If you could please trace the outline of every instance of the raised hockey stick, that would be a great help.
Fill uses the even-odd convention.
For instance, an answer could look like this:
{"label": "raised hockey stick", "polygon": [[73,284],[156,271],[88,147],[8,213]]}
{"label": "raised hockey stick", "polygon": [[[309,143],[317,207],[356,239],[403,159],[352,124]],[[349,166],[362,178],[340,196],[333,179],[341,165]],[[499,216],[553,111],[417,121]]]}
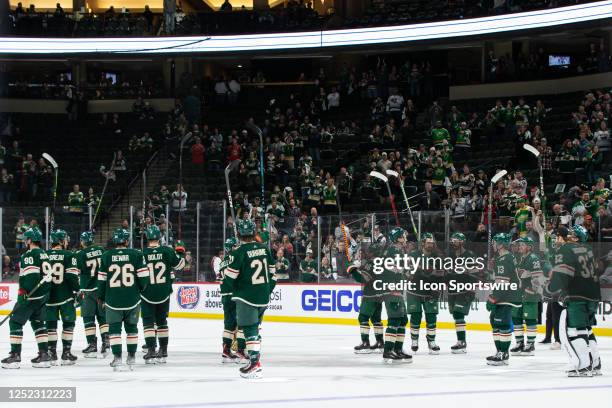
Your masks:
{"label": "raised hockey stick", "polygon": [[254,133],[259,137],[260,147],[259,151],[260,161],[260,165],[261,191],[261,203],[264,213],[266,209],[265,204],[265,191],[264,168],[264,159],[263,136],[263,132],[258,126],[251,122],[247,122],[246,127]]}
{"label": "raised hockey stick", "polygon": [[[104,198],[105,194],[109,181],[109,175],[105,176],[105,181],[101,195],[93,218],[92,224],[95,228],[95,223],[101,207],[102,202]],[[113,158],[110,166],[108,170],[108,172],[112,172],[115,165],[116,159],[116,153],[117,152],[113,153]]]}
{"label": "raised hockey stick", "polygon": [[487,262],[490,262],[491,258],[492,240],[492,207],[493,197],[492,199],[493,191],[493,186],[502,178],[507,174],[507,170],[502,170],[497,173],[492,177],[489,189],[488,210],[488,231]]}
{"label": "raised hockey stick", "polygon": [[50,220],[50,230],[52,231],[54,228],[54,215],[55,211],[57,194],[59,175],[59,167],[56,161],[51,155],[47,153],[42,154],[43,159],[47,161],[52,167],[54,171],[54,175],[53,198],[53,203],[51,215]]}
{"label": "raised hockey stick", "polygon": [[235,160],[230,162],[227,166],[224,171],[227,191],[227,197],[233,222],[234,237],[238,240],[238,236],[236,224],[235,212],[233,204],[232,195],[229,177],[231,172],[239,166],[241,160]]}
{"label": "raised hockey stick", "polygon": [[379,172],[375,171],[370,171],[370,176],[374,177],[384,182],[387,188],[392,209],[396,223],[397,226],[400,226],[400,223],[395,203],[393,194],[392,194],[388,180],[386,176]]}
{"label": "raised hockey stick", "polygon": [[386,170],[386,174],[397,178],[399,182],[401,191],[403,195],[406,207],[410,217],[413,230],[415,236],[418,242],[420,242],[420,238],[417,229],[416,224],[414,220],[412,211],[410,206],[409,199],[407,196],[405,189],[404,182],[399,173],[393,170]]}
{"label": "raised hockey stick", "polygon": [[336,194],[336,201],[338,209],[339,215],[341,232],[343,237],[345,253],[346,259],[347,257],[347,262],[350,262],[349,243],[348,236],[346,232],[346,227],[343,219],[340,201],[339,196],[340,195]]}
{"label": "raised hockey stick", "polygon": [[540,193],[541,201],[542,219],[545,237],[545,242],[549,241],[548,240],[548,236],[546,224],[546,200],[544,188],[543,171],[543,166],[541,154],[539,150],[533,146],[529,144],[525,143],[522,147],[536,157],[538,161],[540,184]]}

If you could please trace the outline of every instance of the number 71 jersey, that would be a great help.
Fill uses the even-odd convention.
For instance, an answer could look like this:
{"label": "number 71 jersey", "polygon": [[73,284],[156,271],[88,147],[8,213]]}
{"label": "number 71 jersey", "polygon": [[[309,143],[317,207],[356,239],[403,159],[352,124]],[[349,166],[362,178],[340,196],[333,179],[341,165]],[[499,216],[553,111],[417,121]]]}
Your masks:
{"label": "number 71 jersey", "polygon": [[275,264],[267,247],[263,244],[255,242],[249,242],[243,244],[231,253],[232,260],[225,270],[224,282],[227,286],[228,290],[233,293],[232,300],[236,301],[240,301],[250,305],[259,307],[268,306],[270,295],[275,286],[276,281],[275,272]]}
{"label": "number 71 jersey", "polygon": [[148,247],[143,250],[144,258],[148,271],[149,283],[140,296],[147,302],[153,304],[160,304],[165,302],[169,297],[172,292],[172,284],[174,280],[174,270],[180,270],[184,268],[185,263],[184,259],[178,256],[173,248],[166,246],[158,246],[154,247]]}

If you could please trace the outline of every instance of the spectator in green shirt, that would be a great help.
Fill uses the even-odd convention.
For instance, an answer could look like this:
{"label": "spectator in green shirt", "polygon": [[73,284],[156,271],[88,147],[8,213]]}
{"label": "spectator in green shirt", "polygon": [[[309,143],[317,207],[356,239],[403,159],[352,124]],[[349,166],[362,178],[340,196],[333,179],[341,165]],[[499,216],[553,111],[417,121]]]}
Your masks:
{"label": "spectator in green shirt", "polygon": [[80,189],[79,185],[75,184],[73,187],[73,191],[70,193],[68,198],[69,212],[74,213],[82,213],[84,204],[84,196]]}

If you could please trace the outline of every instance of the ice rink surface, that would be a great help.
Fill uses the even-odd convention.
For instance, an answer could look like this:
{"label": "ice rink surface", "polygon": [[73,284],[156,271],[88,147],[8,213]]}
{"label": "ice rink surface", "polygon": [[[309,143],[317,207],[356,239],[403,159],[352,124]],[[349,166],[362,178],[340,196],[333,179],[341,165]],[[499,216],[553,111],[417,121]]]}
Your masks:
{"label": "ice rink surface", "polygon": [[[452,355],[449,348],[455,341],[455,331],[439,330],[437,342],[442,348],[440,356],[428,355],[422,329],[420,349],[414,356],[412,364],[385,366],[380,354],[355,355],[352,349],[359,341],[358,326],[294,324],[265,322],[263,327],[262,360],[265,378],[247,381],[238,376],[238,365],[220,364],[221,320],[170,319],[170,342],[168,364],[145,366],[139,346],[136,368],[131,372],[113,372],[109,366],[110,356],[105,360],[84,359],[80,352],[85,346],[82,321],[78,320],[73,351],[79,358],[77,365],[44,369],[33,369],[29,361],[36,354],[31,328],[25,327],[21,370],[0,370],[0,386],[76,386],[78,403],[28,403],[0,404],[4,407],[152,407],[352,407],[412,406],[429,407],[544,407],[579,407],[608,406],[612,400],[612,338],[601,337],[599,341],[603,364],[603,376],[591,378],[567,378],[563,371],[566,365],[565,351],[551,351],[548,346],[538,346],[534,357],[511,357],[509,367],[492,367],[485,365],[485,357],[492,354],[493,345],[490,333],[480,331],[468,332],[468,354]],[[3,358],[9,353],[8,323],[0,327],[0,353]]]}

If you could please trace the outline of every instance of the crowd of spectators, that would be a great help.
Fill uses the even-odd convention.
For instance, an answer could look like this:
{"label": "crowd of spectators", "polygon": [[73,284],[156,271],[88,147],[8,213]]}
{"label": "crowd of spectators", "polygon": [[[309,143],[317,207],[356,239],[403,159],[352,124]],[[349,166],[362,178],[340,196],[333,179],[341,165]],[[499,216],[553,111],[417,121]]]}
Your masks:
{"label": "crowd of spectators", "polygon": [[329,0],[290,0],[279,6],[267,9],[249,10],[244,7],[234,7],[227,0],[218,11],[184,12],[180,1],[176,6],[174,17],[174,27],[164,27],[161,13],[153,13],[147,4],[142,12],[136,13],[124,8],[118,11],[112,6],[103,12],[93,13],[82,11],[70,14],[64,11],[58,2],[55,10],[39,12],[33,3],[26,9],[21,3],[0,23],[0,28],[7,34],[23,36],[94,37],[170,35],[213,35],[312,30],[405,24],[434,21],[470,18],[507,13],[535,10],[589,2],[595,0],[506,0],[502,1],[484,0],[439,0],[435,1],[415,0],[373,0],[369,8],[357,16],[345,17],[338,14]]}

